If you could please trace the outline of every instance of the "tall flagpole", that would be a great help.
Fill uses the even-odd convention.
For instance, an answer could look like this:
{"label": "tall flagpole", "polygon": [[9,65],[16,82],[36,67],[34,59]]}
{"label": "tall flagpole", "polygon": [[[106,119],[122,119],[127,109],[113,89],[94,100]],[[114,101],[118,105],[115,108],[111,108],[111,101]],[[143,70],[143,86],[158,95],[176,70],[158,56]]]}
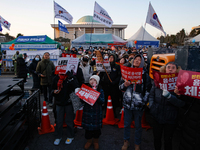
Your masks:
{"label": "tall flagpole", "polygon": [[54,36],[55,46],[57,50],[56,44],[55,37],[55,7],[54,9],[55,5],[54,7],[55,2],[54,4],[55,1],[53,0],[53,4],[54,2],[53,6],[54,18]]}

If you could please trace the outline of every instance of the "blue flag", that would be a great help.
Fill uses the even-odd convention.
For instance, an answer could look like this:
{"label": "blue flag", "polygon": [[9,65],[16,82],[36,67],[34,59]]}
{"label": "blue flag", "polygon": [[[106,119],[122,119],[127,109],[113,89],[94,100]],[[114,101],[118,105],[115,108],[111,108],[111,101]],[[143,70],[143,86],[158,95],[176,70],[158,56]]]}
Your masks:
{"label": "blue flag", "polygon": [[1,22],[0,24],[0,31],[2,31]]}
{"label": "blue flag", "polygon": [[59,30],[65,32],[69,34],[69,33],[66,27],[63,23],[58,20]]}

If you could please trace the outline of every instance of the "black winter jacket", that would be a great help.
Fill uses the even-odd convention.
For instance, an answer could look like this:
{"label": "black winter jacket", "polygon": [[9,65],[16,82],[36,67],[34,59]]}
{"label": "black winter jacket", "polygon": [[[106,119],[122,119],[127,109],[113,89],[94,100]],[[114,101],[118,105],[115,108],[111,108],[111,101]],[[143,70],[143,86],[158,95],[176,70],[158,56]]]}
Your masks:
{"label": "black winter jacket", "polygon": [[173,92],[171,92],[171,96],[169,99],[163,96],[162,95],[163,90],[160,89],[155,86],[155,84],[153,84],[153,85],[150,92],[149,96],[149,100],[150,112],[154,118],[155,119],[161,124],[175,124],[177,120],[178,110],[179,108],[177,107],[181,107],[184,106],[185,103],[181,100],[177,98],[175,93]]}
{"label": "black winter jacket", "polygon": [[18,57],[17,60],[17,77],[19,78],[23,78],[27,77],[27,73],[28,71],[25,61],[22,57]]}
{"label": "black winter jacket", "polygon": [[69,77],[71,78],[67,77],[63,82],[63,87],[62,87],[60,92],[57,94],[54,93],[54,90],[57,90],[57,84],[59,80],[59,76],[58,75],[54,77],[52,87],[52,91],[53,95],[55,98],[55,104],[61,106],[65,106],[71,104],[72,104],[70,98],[70,94],[75,91],[75,89],[79,87],[79,84],[75,76]]}

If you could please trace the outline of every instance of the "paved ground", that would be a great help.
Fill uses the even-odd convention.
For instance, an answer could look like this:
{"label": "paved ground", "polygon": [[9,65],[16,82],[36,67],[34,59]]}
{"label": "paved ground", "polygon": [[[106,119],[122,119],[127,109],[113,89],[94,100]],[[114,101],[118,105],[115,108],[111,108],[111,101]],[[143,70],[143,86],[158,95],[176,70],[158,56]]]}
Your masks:
{"label": "paved ground", "polygon": [[[83,150],[83,147],[86,141],[84,137],[84,130],[82,129],[77,129],[77,131],[75,135],[75,138],[71,145],[66,145],[65,142],[66,138],[67,138],[65,134],[66,133],[66,129],[64,127],[63,132],[64,130],[63,138],[59,146],[55,146],[53,145],[54,139],[54,133],[50,133],[42,135],[38,135],[37,129],[35,132],[32,136],[27,145],[26,150],[62,150],[66,149],[71,150]],[[119,129],[118,126],[116,126],[104,125],[102,129],[102,134],[99,140],[100,146],[100,150],[120,150],[122,145],[123,145],[123,129]],[[143,129],[142,138],[141,150],[154,150],[153,143],[153,138],[152,129],[147,130]],[[178,150],[179,144],[180,135],[180,131],[176,129],[173,139],[173,150]],[[131,145],[129,149],[130,150],[134,150],[134,133],[135,129],[131,129]],[[49,116],[51,124],[54,124],[54,119],[53,115],[52,108],[48,106],[47,109],[48,107]],[[25,85],[25,90],[27,90],[31,89],[33,83],[31,77]],[[0,78],[11,78],[16,77],[13,75],[2,75]],[[41,107],[42,105],[43,99],[44,99],[42,94],[41,97]],[[92,147],[89,149],[91,150],[94,148]],[[117,117],[120,118],[120,116]]]}

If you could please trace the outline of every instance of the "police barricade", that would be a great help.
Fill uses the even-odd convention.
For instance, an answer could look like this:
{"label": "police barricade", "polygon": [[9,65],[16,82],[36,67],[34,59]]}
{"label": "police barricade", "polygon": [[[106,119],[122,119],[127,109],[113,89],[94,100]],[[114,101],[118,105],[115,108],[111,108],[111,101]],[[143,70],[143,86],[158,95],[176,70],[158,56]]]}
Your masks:
{"label": "police barricade", "polygon": [[[24,79],[14,79],[11,81],[2,81],[6,79],[4,79],[0,81],[5,84],[0,87],[0,121],[0,144],[1,150],[16,149],[23,149],[26,147],[28,140],[33,134],[34,131],[37,131],[37,128],[40,124],[41,120],[41,116],[40,95],[39,90],[31,91],[24,91],[23,80]],[[2,87],[5,86],[6,88],[6,83],[8,84],[12,84],[12,85],[6,89]],[[15,87],[18,85],[20,87]]]}

